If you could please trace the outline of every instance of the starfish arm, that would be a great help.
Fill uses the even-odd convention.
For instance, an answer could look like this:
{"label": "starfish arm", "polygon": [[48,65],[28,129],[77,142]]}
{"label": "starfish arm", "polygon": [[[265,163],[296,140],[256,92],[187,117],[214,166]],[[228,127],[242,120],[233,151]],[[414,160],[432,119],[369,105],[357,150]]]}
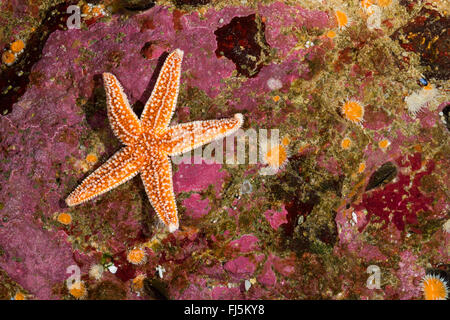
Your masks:
{"label": "starfish arm", "polygon": [[176,49],[167,58],[160,72],[154,88],[150,97],[145,106],[141,116],[141,122],[145,129],[147,129],[159,131],[167,127],[173,114],[176,105],[178,94],[181,71],[180,73],[183,55],[183,51]]}
{"label": "starfish arm", "polygon": [[107,111],[110,124],[116,136],[126,145],[132,144],[142,132],[142,127],[140,121],[130,106],[127,98],[120,83],[115,76],[109,73],[103,73],[104,84],[107,98]]}
{"label": "starfish arm", "polygon": [[142,157],[130,146],[126,146],[117,152],[106,162],[91,174],[65,199],[68,206],[73,206],[87,201],[112,189],[134,177],[139,171],[142,161]]}
{"label": "starfish arm", "polygon": [[169,127],[165,133],[165,136],[168,154],[172,156],[184,153],[217,139],[219,139],[229,135],[237,131],[243,125],[243,118],[242,114],[235,114],[233,118],[230,118],[218,120],[196,121]]}
{"label": "starfish arm", "polygon": [[150,158],[140,171],[145,189],[152,205],[160,219],[168,228],[171,233],[178,229],[179,225],[177,210],[173,189],[172,178],[172,172],[171,163],[167,155],[157,152],[152,154]]}

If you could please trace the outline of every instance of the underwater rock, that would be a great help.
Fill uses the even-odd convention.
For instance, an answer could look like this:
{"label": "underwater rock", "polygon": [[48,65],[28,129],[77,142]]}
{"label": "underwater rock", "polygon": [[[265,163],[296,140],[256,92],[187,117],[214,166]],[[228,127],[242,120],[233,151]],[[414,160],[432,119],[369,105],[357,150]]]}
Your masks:
{"label": "underwater rock", "polygon": [[184,6],[182,5],[192,6],[194,7],[208,4],[212,1],[210,0],[174,0],[174,1],[177,6]]}
{"label": "underwater rock", "polygon": [[250,275],[255,271],[256,267],[250,260],[249,258],[243,256],[239,256],[238,258],[232,260],[225,263],[224,268],[226,271],[230,272],[234,276],[242,279],[243,278]]}
{"label": "underwater rock", "polygon": [[[423,177],[431,174],[435,166],[434,161],[428,161],[424,164],[422,164],[420,152],[414,154],[396,159],[397,164],[401,169],[410,168],[410,174],[398,173],[398,181],[393,181],[389,183],[382,189],[369,191],[364,194],[361,204],[355,207],[356,210],[366,209],[370,216],[378,217],[378,221],[383,222],[385,228],[390,221],[400,230],[404,230],[406,225],[410,224],[414,225],[417,224],[417,217],[421,212],[429,210],[432,202],[433,198],[422,193],[419,188]],[[396,171],[392,164],[388,164],[383,167],[386,168],[378,172],[372,183],[372,189],[384,181],[391,180]]]}
{"label": "underwater rock", "polygon": [[42,55],[42,50],[50,34],[56,30],[67,30],[66,22],[70,14],[67,13],[67,8],[72,4],[77,3],[74,1],[69,1],[66,3],[60,4],[53,7],[49,8],[45,14],[41,24],[31,35],[27,41],[27,45],[23,53],[21,53],[13,65],[0,71],[0,115],[5,115],[11,112],[13,106],[25,92],[30,81],[31,75],[31,70],[34,64],[39,61]]}
{"label": "underwater rock", "polygon": [[287,223],[288,221],[286,217],[288,213],[284,207],[283,207],[281,211],[271,210],[265,211],[264,215],[270,224],[273,229],[276,230],[278,229],[280,225]]}
{"label": "underwater rock", "polygon": [[391,37],[399,42],[402,47],[409,51],[417,52],[421,59],[422,64],[430,68],[424,75],[428,78],[433,78],[437,79],[448,80],[450,76],[450,58],[447,53],[449,48],[448,40],[449,34],[448,26],[450,22],[448,15],[443,15],[438,11],[429,9],[424,7],[410,23],[393,33]]}
{"label": "underwater rock", "polygon": [[201,196],[199,194],[195,193],[188,198],[183,201],[183,205],[186,209],[186,210],[185,214],[195,219],[201,218],[209,212],[210,208],[208,199],[201,200]]}
{"label": "underwater rock", "polygon": [[[67,268],[78,268],[89,299],[421,299],[421,279],[431,264],[433,271],[446,260],[448,237],[448,154],[445,142],[448,135],[448,95],[442,80],[446,78],[445,35],[437,31],[445,21],[443,14],[423,11],[412,17],[418,2],[408,12],[398,0],[381,10],[381,24],[369,31],[359,1],[347,4],[350,21],[344,31],[335,25],[333,9],[324,2],[256,2],[173,1],[161,3],[150,1],[115,1],[111,13],[99,19],[83,20],[80,29],[65,30],[63,12],[45,12],[33,2],[16,2],[18,11],[27,13],[36,27],[35,31],[25,20],[22,29],[13,28],[19,21],[12,5],[1,3],[1,24],[13,23],[0,33],[0,48],[6,53],[19,38],[25,45],[13,64],[1,66],[0,164],[0,298],[12,299],[20,292],[25,299],[75,299],[66,288]],[[70,209],[63,201],[76,185],[122,146],[109,126],[102,72],[111,72],[121,81],[132,108],[139,116],[153,88],[164,58],[177,47],[185,52],[178,101],[171,125],[198,120],[224,118],[242,111],[248,149],[259,153],[260,141],[251,140],[251,131],[277,129],[288,152],[285,166],[272,175],[259,175],[262,164],[206,162],[197,152],[187,164],[172,156],[174,190],[180,217],[180,230],[169,234],[158,223],[139,177],[91,201]],[[421,78],[430,64],[439,67],[429,69],[425,79],[439,90],[435,103],[411,118],[404,99],[425,84]],[[365,109],[363,123],[351,123],[336,112],[349,97],[357,98]],[[381,289],[367,289],[367,266],[377,264],[382,270]],[[389,37],[394,28],[425,37],[425,45],[415,38],[407,44],[402,37]],[[127,260],[127,253],[136,248],[146,258],[135,265]],[[347,137],[350,145],[343,149],[341,142]],[[139,5],[126,8],[124,2]],[[408,56],[410,49],[419,55]]]}
{"label": "underwater rock", "polygon": [[118,284],[111,281],[103,281],[90,290],[89,288],[89,294],[88,298],[91,300],[122,300],[126,298],[126,291]]}
{"label": "underwater rock", "polygon": [[265,23],[258,17],[254,14],[244,17],[234,17],[229,24],[217,29],[214,33],[217,39],[217,44],[216,55],[219,57],[224,56],[233,61],[238,72],[248,77],[255,77],[263,66],[269,52],[269,47],[265,39]]}
{"label": "underwater rock", "polygon": [[126,9],[132,11],[142,11],[147,10],[151,8],[155,5],[155,1],[151,0],[121,0],[121,5]]}
{"label": "underwater rock", "polygon": [[239,250],[239,252],[243,253],[247,253],[254,250],[259,250],[257,243],[259,241],[258,238],[252,235],[243,235],[242,237],[236,240],[234,240],[229,244],[231,248],[233,248]]}

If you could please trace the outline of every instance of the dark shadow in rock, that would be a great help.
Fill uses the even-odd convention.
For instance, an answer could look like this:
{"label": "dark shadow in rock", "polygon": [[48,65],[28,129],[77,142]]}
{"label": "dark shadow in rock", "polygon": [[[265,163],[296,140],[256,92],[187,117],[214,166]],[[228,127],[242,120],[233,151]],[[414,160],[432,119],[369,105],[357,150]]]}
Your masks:
{"label": "dark shadow in rock", "polygon": [[196,7],[208,4],[212,1],[210,0],[174,0],[174,2],[177,7],[188,6]]}
{"label": "dark shadow in rock", "polygon": [[155,1],[151,0],[121,0],[119,4],[121,6],[125,9],[131,11],[136,11],[138,12],[145,11],[154,7],[155,5]]}
{"label": "dark shadow in rock", "polygon": [[442,112],[441,118],[445,124],[447,129],[450,131],[450,104],[448,104],[442,109],[441,113]]}
{"label": "dark shadow in rock", "polygon": [[156,83],[157,79],[165,61],[169,54],[170,53],[164,53],[158,58],[158,62],[154,72],[146,88],[137,102],[133,105],[133,109],[137,116],[140,118],[140,117],[145,105],[150,97],[153,89]]}
{"label": "dark shadow in rock", "polygon": [[147,298],[151,300],[169,300],[168,295],[169,297],[167,290],[167,286],[165,283],[158,279],[150,279],[146,278],[143,282],[144,282],[144,292]]}
{"label": "dark shadow in rock", "polygon": [[232,19],[230,23],[218,29],[213,33],[216,35],[217,47],[215,53],[218,58],[224,56],[232,61],[236,66],[238,73],[250,78],[257,76],[267,59],[270,52],[270,47],[265,38],[265,23],[258,17],[254,14],[244,17],[236,17]]}

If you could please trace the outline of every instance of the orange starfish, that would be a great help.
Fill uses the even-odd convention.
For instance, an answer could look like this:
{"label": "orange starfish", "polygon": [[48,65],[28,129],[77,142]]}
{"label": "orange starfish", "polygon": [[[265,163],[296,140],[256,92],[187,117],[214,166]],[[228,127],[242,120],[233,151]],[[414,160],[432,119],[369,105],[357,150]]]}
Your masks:
{"label": "orange starfish", "polygon": [[169,157],[186,152],[237,131],[243,123],[243,115],[235,114],[233,118],[218,120],[197,121],[168,127],[177,101],[183,52],[177,49],[168,56],[163,66],[151,95],[145,106],[140,119],[133,112],[119,82],[114,75],[107,73],[103,74],[107,98],[108,118],[115,135],[126,145],[105,163],[90,175],[70,194],[66,200],[67,205],[72,206],[82,203],[108,191],[129,180],[140,172],[146,192],[158,216],[171,232],[178,230],[179,224],[173,189],[171,163]]}

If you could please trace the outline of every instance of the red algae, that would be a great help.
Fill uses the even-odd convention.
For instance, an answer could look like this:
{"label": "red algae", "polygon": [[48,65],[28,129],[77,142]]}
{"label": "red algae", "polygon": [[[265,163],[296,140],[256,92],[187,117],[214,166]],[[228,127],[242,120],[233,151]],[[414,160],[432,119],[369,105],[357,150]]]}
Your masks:
{"label": "red algae", "polygon": [[235,259],[229,261],[224,265],[224,269],[232,274],[232,276],[239,278],[244,278],[252,274],[256,270],[256,266],[252,263],[248,257],[240,256]]}
{"label": "red algae", "polygon": [[264,215],[271,226],[274,230],[278,230],[279,226],[288,222],[286,218],[287,214],[288,213],[284,207],[283,207],[281,211],[269,210],[264,213]]}
{"label": "red algae", "polygon": [[414,225],[418,222],[417,218],[421,211],[429,211],[433,198],[429,196],[424,195],[419,189],[422,177],[429,175],[433,172],[435,162],[431,161],[426,162],[424,171],[418,172],[422,165],[420,152],[415,154],[399,158],[396,161],[400,168],[410,168],[411,171],[409,175],[400,172],[397,177],[398,181],[390,183],[380,190],[371,191],[364,194],[361,204],[355,206],[355,210],[367,209],[369,217],[373,216],[378,218],[378,222],[384,222],[384,226],[391,222],[400,230],[404,230],[406,225],[410,224]]}

